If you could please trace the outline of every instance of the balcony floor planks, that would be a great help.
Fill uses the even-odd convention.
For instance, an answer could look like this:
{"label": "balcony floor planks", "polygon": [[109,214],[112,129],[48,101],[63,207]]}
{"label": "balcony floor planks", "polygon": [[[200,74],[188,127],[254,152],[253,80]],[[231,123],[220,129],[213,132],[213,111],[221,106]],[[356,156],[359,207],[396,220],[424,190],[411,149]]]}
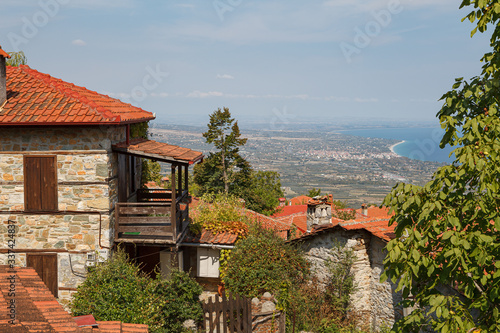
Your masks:
{"label": "balcony floor planks", "polygon": [[148,236],[164,236],[173,237],[173,234],[171,226],[165,227],[167,226],[120,226],[118,230],[119,234],[128,233],[141,233],[137,236],[147,237]]}

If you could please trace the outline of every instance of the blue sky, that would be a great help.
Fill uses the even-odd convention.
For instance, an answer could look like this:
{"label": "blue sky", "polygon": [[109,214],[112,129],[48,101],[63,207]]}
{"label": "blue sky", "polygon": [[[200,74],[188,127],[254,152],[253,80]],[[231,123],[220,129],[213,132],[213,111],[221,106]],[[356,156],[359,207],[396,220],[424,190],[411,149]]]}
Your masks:
{"label": "blue sky", "polygon": [[293,122],[340,122],[360,121],[368,123],[416,121],[435,121],[435,115],[442,103],[437,101],[451,86],[455,77],[470,77],[480,73],[480,58],[489,48],[487,35],[470,37],[471,24],[460,20],[468,13],[468,9],[459,10],[460,0],[258,0],[171,0],[166,1],[126,0],[2,0],[0,7],[0,44],[5,51],[24,50],[30,67],[59,78],[120,99],[156,113],[158,122],[201,125],[207,123],[209,114],[218,107],[227,106],[240,123],[257,122],[278,128]]}

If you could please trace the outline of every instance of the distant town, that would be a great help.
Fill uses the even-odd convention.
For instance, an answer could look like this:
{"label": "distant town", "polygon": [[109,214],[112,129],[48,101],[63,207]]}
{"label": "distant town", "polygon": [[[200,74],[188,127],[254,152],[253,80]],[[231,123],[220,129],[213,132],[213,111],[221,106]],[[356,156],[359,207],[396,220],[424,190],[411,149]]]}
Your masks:
{"label": "distant town", "polygon": [[[313,188],[321,188],[322,192],[333,194],[334,199],[345,201],[351,208],[358,208],[364,203],[381,204],[383,199],[394,185],[400,182],[422,185],[431,179],[432,174],[441,163],[419,161],[399,156],[391,151],[390,147],[399,141],[376,138],[369,138],[340,134],[334,129],[330,131],[324,129],[320,131],[307,131],[302,129],[282,131],[248,129],[241,132],[249,140],[242,148],[242,155],[258,170],[279,171],[282,187],[287,198],[306,193]],[[206,127],[158,124],[151,131],[151,139],[202,151],[207,154],[212,149],[210,145],[206,144],[201,134],[206,131]]]}

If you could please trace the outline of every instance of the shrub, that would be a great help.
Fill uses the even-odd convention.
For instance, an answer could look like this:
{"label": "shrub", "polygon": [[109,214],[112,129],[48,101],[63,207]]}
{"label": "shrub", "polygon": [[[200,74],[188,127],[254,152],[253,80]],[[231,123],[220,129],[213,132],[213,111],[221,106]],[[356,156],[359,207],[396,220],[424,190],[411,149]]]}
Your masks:
{"label": "shrub", "polygon": [[297,285],[305,281],[309,274],[309,265],[297,247],[287,243],[281,238],[276,235],[274,231],[265,229],[256,223],[252,226],[247,237],[239,240],[236,244],[229,257],[225,266],[224,276],[223,280],[227,288],[233,292],[249,297],[255,297],[267,291],[277,294],[284,286]]}
{"label": "shrub", "polygon": [[299,331],[304,330],[322,333],[349,332],[353,331],[355,325],[354,318],[348,318],[349,303],[351,294],[356,290],[354,279],[351,269],[354,261],[354,253],[352,249],[343,247],[339,244],[335,244],[331,251],[332,259],[326,260],[326,265],[329,275],[329,280],[323,288],[315,276],[311,281],[298,286],[294,286],[280,295],[287,311],[287,326],[292,331]]}
{"label": "shrub", "polygon": [[198,298],[202,290],[201,286],[189,277],[186,273],[174,270],[168,280],[162,280],[158,275],[156,279],[152,279],[141,273],[139,267],[129,261],[126,255],[122,250],[117,250],[111,259],[89,271],[87,278],[78,288],[71,305],[71,310],[74,316],[91,314],[99,321],[120,321],[128,323],[147,324],[151,332],[182,332],[182,322],[188,319],[193,319],[198,322],[201,320],[202,312],[201,305]]}
{"label": "shrub", "polygon": [[202,227],[213,232],[214,233],[228,231],[242,236],[246,235],[248,231],[248,218],[245,214],[244,206],[243,202],[235,196],[222,193],[215,194],[207,194],[203,195],[198,206],[195,208],[192,215],[194,223],[190,223],[190,230],[196,233],[200,231]]}

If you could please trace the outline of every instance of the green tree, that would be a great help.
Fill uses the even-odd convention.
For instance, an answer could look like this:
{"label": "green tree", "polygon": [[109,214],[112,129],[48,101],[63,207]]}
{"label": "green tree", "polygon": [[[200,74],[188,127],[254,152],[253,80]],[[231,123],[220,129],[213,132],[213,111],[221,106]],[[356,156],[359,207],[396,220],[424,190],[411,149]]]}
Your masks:
{"label": "green tree", "polygon": [[302,284],[309,275],[309,264],[303,256],[301,251],[295,246],[288,243],[278,236],[272,230],[264,229],[261,225],[256,224],[251,226],[249,235],[245,238],[239,240],[236,244],[224,266],[225,270],[223,273],[225,286],[231,291],[247,297],[254,297],[267,291],[277,295],[283,287]]}
{"label": "green tree", "polygon": [[258,171],[256,172],[252,172],[250,180],[250,186],[246,187],[240,188],[239,194],[245,201],[246,208],[269,216],[276,212],[276,208],[279,204],[279,198],[283,197],[284,195],[281,188],[280,176],[278,172],[272,171]]}
{"label": "green tree", "polygon": [[[485,32],[488,26],[494,28],[490,41],[492,50],[484,55],[482,73],[468,81],[461,78],[457,79],[451,90],[443,95],[444,104],[438,115],[441,125],[446,130],[439,146],[454,145],[455,162],[437,169],[432,180],[422,187],[409,184],[397,184],[383,202],[396,213],[390,223],[397,223],[395,231],[397,238],[387,244],[388,255],[385,261],[386,272],[382,276],[398,283],[398,290],[403,290],[404,306],[418,306],[412,313],[395,324],[392,330],[398,332],[418,332],[420,328],[430,328],[442,332],[465,332],[469,331],[500,332],[500,185],[500,136],[499,100],[500,92],[500,24],[500,2],[496,0],[464,0],[460,7],[472,6],[473,10],[464,18],[476,23],[472,36],[476,31]],[[448,287],[453,287],[459,292],[441,292]]]}
{"label": "green tree", "polygon": [[20,52],[11,52],[7,53],[9,54],[11,58],[6,60],[6,65],[8,66],[12,66],[17,67],[21,65],[26,65],[27,63],[27,59],[23,51],[18,51]]}
{"label": "green tree", "polygon": [[243,158],[239,153],[239,147],[243,146],[247,140],[246,138],[241,138],[241,135],[237,121],[232,118],[228,108],[224,107],[223,110],[219,109],[213,112],[210,116],[210,121],[208,125],[208,131],[202,134],[208,144],[213,144],[218,151],[216,153],[210,154],[209,159],[212,158],[216,161],[221,172],[220,174],[224,185],[224,190],[226,194],[229,193],[229,186],[234,177],[234,169],[242,163]]}
{"label": "green tree", "polygon": [[187,273],[173,270],[169,280],[163,280],[159,278],[152,279],[142,274],[138,266],[129,262],[125,253],[120,249],[106,262],[95,267],[89,272],[85,281],[79,286],[71,304],[71,311],[74,316],[93,314],[96,320],[107,321],[120,321],[128,323],[148,324],[151,332],[183,332],[182,324],[185,320],[192,319],[199,323],[202,317],[202,309],[198,298],[202,290],[201,286],[189,277]]}
{"label": "green tree", "polygon": [[309,190],[307,196],[311,197],[312,198],[320,195],[321,194],[321,190],[320,188],[316,189],[317,188],[311,188],[313,189]]}

